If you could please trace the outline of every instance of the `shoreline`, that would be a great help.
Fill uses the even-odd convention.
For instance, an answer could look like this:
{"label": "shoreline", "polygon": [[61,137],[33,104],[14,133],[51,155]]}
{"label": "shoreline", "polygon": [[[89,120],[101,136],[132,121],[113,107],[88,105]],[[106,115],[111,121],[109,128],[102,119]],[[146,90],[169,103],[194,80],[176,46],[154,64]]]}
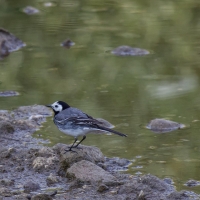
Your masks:
{"label": "shoreline", "polygon": [[63,144],[57,144],[52,147],[43,146],[44,140],[33,138],[32,134],[41,127],[42,123],[46,121],[46,118],[52,115],[51,111],[44,106],[38,105],[32,106],[24,106],[12,111],[1,110],[0,113],[0,153],[0,200],[30,199],[35,200],[43,200],[54,199],[58,200],[71,199],[107,199],[154,200],[173,200],[177,199],[182,200],[195,200],[200,199],[200,196],[190,191],[183,191],[177,192],[170,179],[160,179],[155,176],[149,174],[140,176],[136,176],[124,173],[120,173],[120,170],[126,169],[130,163],[127,159],[113,158],[106,158],[98,148],[91,146],[80,145],[80,149],[76,150],[77,153],[71,152],[65,153],[64,149],[70,146]]}

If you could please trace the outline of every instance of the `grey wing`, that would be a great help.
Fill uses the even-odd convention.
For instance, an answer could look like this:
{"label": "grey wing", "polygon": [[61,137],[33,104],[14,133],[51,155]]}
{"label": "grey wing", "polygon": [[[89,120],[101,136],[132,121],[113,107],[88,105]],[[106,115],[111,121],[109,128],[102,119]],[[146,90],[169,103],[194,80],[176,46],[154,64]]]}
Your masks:
{"label": "grey wing", "polygon": [[84,113],[80,110],[76,108],[71,107],[69,108],[65,110],[64,110],[55,116],[55,120],[60,123],[62,124],[66,124],[65,123],[74,121],[76,118],[79,119],[93,119],[93,118],[85,113]]}

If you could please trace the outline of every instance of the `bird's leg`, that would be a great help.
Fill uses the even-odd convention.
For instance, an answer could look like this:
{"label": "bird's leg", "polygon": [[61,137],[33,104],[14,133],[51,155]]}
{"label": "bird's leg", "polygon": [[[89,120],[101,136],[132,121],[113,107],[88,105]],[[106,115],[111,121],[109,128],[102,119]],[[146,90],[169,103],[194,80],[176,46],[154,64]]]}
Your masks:
{"label": "bird's leg", "polygon": [[87,138],[86,137],[85,134],[80,142],[77,142],[79,143],[75,146],[73,147],[76,148],[77,148],[80,143]]}
{"label": "bird's leg", "polygon": [[[65,153],[69,151],[75,152],[77,151],[73,151],[72,148],[74,148],[74,144],[76,143],[77,139],[76,137],[73,143],[69,148],[70,149],[65,149]],[[75,147],[76,147],[76,146],[75,145]]]}

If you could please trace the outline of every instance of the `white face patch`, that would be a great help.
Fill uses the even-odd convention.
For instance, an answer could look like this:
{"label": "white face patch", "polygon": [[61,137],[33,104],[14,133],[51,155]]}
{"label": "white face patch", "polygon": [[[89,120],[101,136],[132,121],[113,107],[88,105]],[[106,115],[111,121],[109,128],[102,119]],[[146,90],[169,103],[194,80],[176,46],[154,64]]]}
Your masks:
{"label": "white face patch", "polygon": [[62,105],[61,105],[57,102],[56,102],[51,105],[52,109],[58,112],[62,111],[63,109]]}

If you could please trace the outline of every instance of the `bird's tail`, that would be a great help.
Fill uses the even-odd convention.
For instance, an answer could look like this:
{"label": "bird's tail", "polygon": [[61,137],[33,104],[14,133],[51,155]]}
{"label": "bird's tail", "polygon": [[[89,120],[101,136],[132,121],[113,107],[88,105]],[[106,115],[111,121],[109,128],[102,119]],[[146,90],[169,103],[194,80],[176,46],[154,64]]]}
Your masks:
{"label": "bird's tail", "polygon": [[119,132],[105,127],[99,126],[98,127],[99,129],[109,132],[116,134],[120,136],[126,137],[128,136],[124,134]]}

